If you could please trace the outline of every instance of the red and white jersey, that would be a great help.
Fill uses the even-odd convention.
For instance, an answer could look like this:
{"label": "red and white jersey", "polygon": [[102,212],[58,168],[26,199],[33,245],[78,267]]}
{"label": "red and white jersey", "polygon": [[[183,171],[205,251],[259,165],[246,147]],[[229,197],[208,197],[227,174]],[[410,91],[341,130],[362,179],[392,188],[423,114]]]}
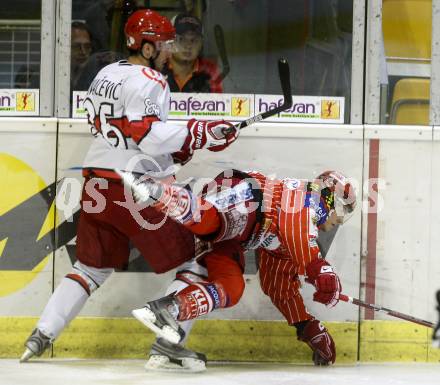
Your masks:
{"label": "red and white jersey", "polygon": [[92,133],[95,137],[84,162],[83,167],[86,175],[90,169],[98,176],[114,177],[113,169],[117,169],[142,173],[154,172],[156,177],[172,175],[174,170],[172,158],[170,154],[180,150],[188,133],[186,126],[166,123],[169,110],[170,91],[166,80],[162,74],[148,67],[131,64],[125,60],[105,66],[96,76],[89,88],[84,103]]}
{"label": "red and white jersey", "polygon": [[317,243],[318,231],[317,223],[319,218],[318,207],[311,198],[311,192],[307,192],[307,181],[295,179],[285,179],[281,180],[271,179],[259,173],[251,172],[248,174],[257,179],[263,190],[263,208],[264,220],[258,235],[256,246],[273,256],[282,259],[290,259],[296,269],[296,274],[304,275],[306,265],[314,259],[321,258],[320,250]]}

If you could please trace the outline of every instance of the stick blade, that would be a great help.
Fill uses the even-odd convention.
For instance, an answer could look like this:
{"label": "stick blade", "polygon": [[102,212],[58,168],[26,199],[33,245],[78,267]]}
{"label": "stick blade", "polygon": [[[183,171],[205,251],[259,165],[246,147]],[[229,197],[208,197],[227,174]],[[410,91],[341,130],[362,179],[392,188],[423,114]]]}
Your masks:
{"label": "stick blade", "polygon": [[278,66],[279,76],[284,98],[284,109],[290,108],[292,104],[292,96],[290,78],[290,70],[288,62],[286,58],[280,58],[278,62]]}

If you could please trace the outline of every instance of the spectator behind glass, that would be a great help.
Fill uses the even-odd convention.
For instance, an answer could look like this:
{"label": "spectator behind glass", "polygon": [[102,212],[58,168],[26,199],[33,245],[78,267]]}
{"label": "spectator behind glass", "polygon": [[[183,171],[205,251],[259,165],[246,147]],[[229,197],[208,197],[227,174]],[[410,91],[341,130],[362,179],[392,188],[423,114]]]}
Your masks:
{"label": "spectator behind glass", "polygon": [[77,84],[83,72],[89,58],[92,52],[92,42],[91,35],[85,23],[76,21],[72,22],[71,35],[71,90],[79,90]]}
{"label": "spectator behind glass", "polygon": [[[71,90],[84,90],[81,88],[77,88],[77,84],[83,72],[89,58],[92,52],[92,37],[85,23],[77,21],[71,23]],[[39,88],[40,74],[39,65],[32,64],[34,65],[22,65],[17,72],[15,76],[15,87],[20,88]]]}
{"label": "spectator behind glass", "polygon": [[197,17],[186,14],[178,14],[174,20],[174,26],[176,30],[176,44],[177,50],[172,55],[169,61],[162,72],[168,76],[168,81],[171,92],[192,92],[219,93],[223,92],[221,81],[217,81],[219,78],[219,71],[215,62],[200,56],[203,42],[203,34],[202,23]]}
{"label": "spectator behind glass", "polygon": [[100,70],[107,65],[112,63],[123,59],[124,55],[119,52],[104,50],[106,51],[99,51],[91,55],[85,64],[80,76],[77,81],[74,88],[71,90],[82,91],[87,90],[90,85],[92,81]]}
{"label": "spectator behind glass", "polygon": [[72,0],[72,19],[81,20],[87,25],[94,41],[94,45],[97,50],[109,50],[109,45],[111,30],[112,11],[115,1],[113,0],[90,0],[86,1],[80,0]]}

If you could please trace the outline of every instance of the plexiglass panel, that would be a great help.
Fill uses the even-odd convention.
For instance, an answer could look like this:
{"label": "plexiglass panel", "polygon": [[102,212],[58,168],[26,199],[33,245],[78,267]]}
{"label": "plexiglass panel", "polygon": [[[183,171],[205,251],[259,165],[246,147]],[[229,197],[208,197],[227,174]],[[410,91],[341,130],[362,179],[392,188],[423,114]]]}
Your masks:
{"label": "plexiglass panel", "polygon": [[[296,108],[290,114],[293,119],[299,114],[305,114],[304,122],[348,123],[350,110],[351,66],[353,3],[348,1],[300,0],[289,2],[277,0],[231,1],[227,0],[207,1],[152,1],[72,0],[72,34],[71,91],[85,91],[102,66],[128,56],[123,29],[128,16],[138,8],[150,8],[169,18],[175,25],[177,33],[175,42],[176,50],[166,62],[161,64],[159,69],[168,76],[168,81],[172,92],[281,95],[281,91],[276,63],[281,56],[287,58],[290,64],[293,95],[323,96],[329,99],[295,100]],[[306,105],[315,103],[316,110],[306,110]],[[320,116],[320,120],[310,119],[311,115]],[[337,115],[342,117],[335,120],[336,104],[338,108]]]}
{"label": "plexiglass panel", "polygon": [[383,0],[383,16],[382,20],[385,56],[382,80],[382,123],[405,125],[429,125],[431,46],[432,16],[432,0]]}
{"label": "plexiglass panel", "polygon": [[40,30],[41,8],[41,0],[18,0],[13,2],[9,2],[7,6],[2,6],[0,10],[0,89],[27,88],[39,88],[40,78],[40,51],[41,45]]}

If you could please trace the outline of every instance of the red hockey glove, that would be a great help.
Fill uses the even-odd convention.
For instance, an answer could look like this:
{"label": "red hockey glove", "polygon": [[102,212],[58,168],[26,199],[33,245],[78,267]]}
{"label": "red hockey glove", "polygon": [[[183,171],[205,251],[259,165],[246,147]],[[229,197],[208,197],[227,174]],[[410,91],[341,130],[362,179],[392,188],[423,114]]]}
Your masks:
{"label": "red hockey glove", "polygon": [[206,148],[211,151],[220,151],[224,149],[237,139],[240,130],[231,123],[223,120],[219,121],[202,121],[191,119],[187,125],[189,131],[188,136],[182,148],[182,151],[187,151],[192,152],[199,149]]}
{"label": "red hockey glove", "polygon": [[316,259],[307,265],[306,270],[306,282],[313,284],[317,290],[313,296],[313,300],[324,304],[331,308],[339,302],[339,295],[342,290],[341,284],[339,278],[333,270],[331,265],[323,259]]}
{"label": "red hockey glove", "polygon": [[324,366],[334,363],[336,358],[335,344],[331,336],[323,325],[317,319],[312,319],[307,324],[300,335],[298,335],[298,339],[308,344],[308,346],[312,349],[313,353],[312,357],[315,365]]}

